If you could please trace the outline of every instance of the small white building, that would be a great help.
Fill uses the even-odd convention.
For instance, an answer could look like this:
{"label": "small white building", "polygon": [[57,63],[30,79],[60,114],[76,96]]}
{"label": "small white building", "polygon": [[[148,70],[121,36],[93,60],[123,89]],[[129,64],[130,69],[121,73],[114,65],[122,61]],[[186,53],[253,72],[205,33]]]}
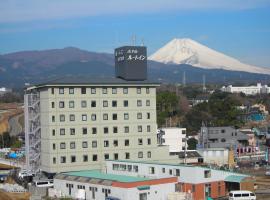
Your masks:
{"label": "small white building", "polygon": [[221,89],[221,91],[225,92],[236,93],[243,93],[247,95],[265,94],[266,94],[270,93],[270,87],[269,87],[266,85],[261,85],[261,83],[257,83],[257,85],[255,86],[242,86],[238,87],[230,85],[226,87],[227,86],[223,86]]}
{"label": "small white building", "polygon": [[162,128],[158,129],[158,143],[161,145],[168,145],[169,147],[169,151],[172,152],[179,152],[185,149],[185,145],[187,145],[185,141],[186,139],[186,128],[168,127],[166,128]]}
{"label": "small white building", "polygon": [[229,149],[225,148],[206,148],[204,149],[199,149],[197,150],[203,158],[204,162],[205,163],[210,164],[225,165],[229,164]]}
{"label": "small white building", "polygon": [[[154,178],[150,178],[134,176],[120,175],[103,173],[97,170],[89,170],[87,171],[80,171],[61,173],[57,175],[54,180],[54,188],[55,192],[61,193],[62,196],[69,197],[76,199],[99,200],[103,199],[114,200],[158,200],[168,200],[168,195],[175,192],[175,185],[179,179],[176,177]],[[139,169],[136,168],[131,168],[135,171]]]}

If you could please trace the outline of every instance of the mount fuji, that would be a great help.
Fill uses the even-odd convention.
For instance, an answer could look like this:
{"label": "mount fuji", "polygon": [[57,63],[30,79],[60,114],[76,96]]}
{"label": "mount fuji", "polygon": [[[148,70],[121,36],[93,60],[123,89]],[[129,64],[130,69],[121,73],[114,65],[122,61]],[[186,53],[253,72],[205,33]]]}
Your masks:
{"label": "mount fuji", "polygon": [[265,74],[270,74],[270,69],[261,67],[254,66],[242,63],[236,59],[209,48],[191,39],[186,38],[182,39],[174,39],[158,50],[147,59],[166,64],[186,64],[191,65],[195,67],[206,69],[220,69],[234,71],[240,71],[252,73]]}

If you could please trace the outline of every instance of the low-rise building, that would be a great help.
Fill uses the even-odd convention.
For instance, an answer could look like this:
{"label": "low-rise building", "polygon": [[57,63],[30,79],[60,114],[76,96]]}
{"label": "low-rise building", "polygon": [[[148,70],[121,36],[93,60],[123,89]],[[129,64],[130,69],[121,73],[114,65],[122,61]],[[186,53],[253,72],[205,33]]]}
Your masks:
{"label": "low-rise building", "polygon": [[198,147],[201,148],[235,148],[241,146],[247,146],[249,137],[245,134],[238,130],[232,127],[201,127],[201,130],[199,134]]}
{"label": "low-rise building", "polygon": [[168,127],[166,128],[162,128],[158,129],[158,144],[161,145],[168,145],[169,147],[169,151],[172,152],[179,152],[185,149],[185,145],[187,145],[186,141],[186,128]]}
{"label": "low-rise building", "polygon": [[[81,198],[89,200],[99,200],[107,198],[107,199],[120,200],[157,200],[155,199],[163,200],[167,200],[168,194],[175,192],[175,185],[178,181],[177,177],[165,177],[161,178],[147,177],[142,177],[125,175],[121,175],[113,173],[104,173],[100,171],[96,170],[91,170],[89,171],[77,171],[73,172],[61,173],[56,176],[54,180],[54,189],[60,192],[63,196],[75,198]],[[126,170],[130,170],[135,172],[139,169],[135,166],[132,168],[126,168]]]}
{"label": "low-rise building", "polygon": [[257,85],[255,86],[238,86],[240,87],[230,85],[226,87],[227,86],[223,86],[221,89],[221,91],[225,92],[234,93],[243,93],[247,95],[265,94],[269,94],[270,92],[270,87],[269,87],[266,85],[262,85],[261,83],[257,83]]}

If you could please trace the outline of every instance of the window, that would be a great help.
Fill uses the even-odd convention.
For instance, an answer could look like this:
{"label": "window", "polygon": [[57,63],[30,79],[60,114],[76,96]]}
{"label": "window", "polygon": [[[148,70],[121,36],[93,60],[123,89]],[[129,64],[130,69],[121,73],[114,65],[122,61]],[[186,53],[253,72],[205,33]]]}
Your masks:
{"label": "window", "polygon": [[96,107],[96,101],[91,101],[91,107]]}
{"label": "window", "polygon": [[70,121],[75,121],[75,115],[73,114],[72,113],[69,117]]}
{"label": "window", "polygon": [[97,148],[97,141],[92,141],[92,148]]}
{"label": "window", "polygon": [[151,158],[151,151],[148,151],[147,154],[147,158]]}
{"label": "window", "polygon": [[103,114],[103,120],[108,120],[108,114]]}
{"label": "window", "polygon": [[104,140],[104,147],[109,147],[109,141],[108,140]]}
{"label": "window", "polygon": [[112,101],[112,107],[117,107],[117,101],[113,100],[115,101]]}
{"label": "window", "polygon": [[114,140],[113,143],[114,147],[118,147],[118,140]]}
{"label": "window", "polygon": [[82,131],[85,136],[87,133],[87,128],[82,128]]}
{"label": "window", "polygon": [[221,142],[226,142],[226,140],[227,139],[223,138],[222,137]]}
{"label": "window", "polygon": [[142,101],[141,100],[137,100],[137,106],[140,107],[142,106]]}
{"label": "window", "polygon": [[53,129],[52,132],[52,136],[55,136],[55,129]]}
{"label": "window", "polygon": [[53,102],[51,102],[51,107],[54,108],[55,108],[55,103]]}
{"label": "window", "polygon": [[146,94],[149,94],[150,92],[150,88],[146,88]]}
{"label": "window", "polygon": [[150,106],[150,100],[146,100],[146,106]]}
{"label": "window", "polygon": [[137,88],[137,94],[141,94],[141,88]]}
{"label": "window", "polygon": [[147,144],[150,145],[151,145],[151,138],[148,138],[147,140]]}
{"label": "window", "polygon": [[60,159],[61,164],[62,163],[66,163],[66,157],[65,156],[61,156]]}
{"label": "window", "polygon": [[162,168],[162,173],[166,173],[166,169],[164,168]]}
{"label": "window", "polygon": [[138,126],[138,132],[142,132],[142,126],[140,126],[142,125]]}
{"label": "window", "polygon": [[59,88],[59,94],[64,94],[64,88]]}
{"label": "window", "polygon": [[205,170],[204,173],[204,178],[210,178],[211,176],[211,170]]}
{"label": "window", "polygon": [[129,114],[128,113],[124,113],[124,120],[128,120],[129,118]]}
{"label": "window", "polygon": [[118,127],[113,127],[113,133],[118,133]]}
{"label": "window", "polygon": [[151,174],[155,174],[155,167],[149,167],[149,173]]}
{"label": "window", "polygon": [[137,113],[137,119],[142,119],[142,113]]}
{"label": "window", "polygon": [[91,116],[91,120],[94,121],[96,121],[96,114],[92,114]]}
{"label": "window", "polygon": [[109,158],[109,154],[104,154],[104,160],[108,160]]}
{"label": "window", "polygon": [[70,128],[70,135],[75,135],[75,128]]}
{"label": "window", "polygon": [[69,88],[69,94],[74,94],[74,88]]}
{"label": "window", "polygon": [[76,156],[71,156],[71,163],[77,162],[76,161]]}
{"label": "window", "polygon": [[172,169],[169,169],[169,174],[172,175]]}
{"label": "window", "polygon": [[150,119],[150,113],[148,111],[147,115],[147,119]]}
{"label": "window", "polygon": [[138,158],[143,158],[143,152],[141,151],[139,152],[138,153]]}
{"label": "window", "polygon": [[54,94],[54,88],[51,88],[51,94]]}
{"label": "window", "polygon": [[125,146],[129,146],[129,140],[127,138],[125,141]]}
{"label": "window", "polygon": [[180,169],[175,169],[174,172],[174,176],[180,176]]}
{"label": "window", "polygon": [[64,108],[64,101],[60,101],[59,104],[59,108]]}
{"label": "window", "polygon": [[82,148],[88,148],[88,144],[87,141],[83,141],[82,144]]}
{"label": "window", "polygon": [[108,134],[108,127],[104,127],[104,132],[103,130],[104,134]]}
{"label": "window", "polygon": [[128,100],[124,100],[123,103],[124,107],[128,107]]}
{"label": "window", "polygon": [[129,133],[129,128],[130,127],[126,126],[124,128],[124,133]]}
{"label": "window", "polygon": [[53,164],[56,164],[56,159],[57,158],[53,157]]}
{"label": "window", "polygon": [[60,122],[64,122],[65,120],[65,115],[60,115]]}
{"label": "window", "polygon": [[75,142],[70,142],[70,149],[75,149]]}
{"label": "window", "polygon": [[113,120],[117,120],[117,114],[112,114],[112,118]]}
{"label": "window", "polygon": [[91,94],[96,94],[96,89],[95,88],[91,88]]}
{"label": "window", "polygon": [[138,145],[143,145],[143,140],[144,139],[140,138],[138,140]]}
{"label": "window", "polygon": [[53,150],[57,149],[56,148],[56,146],[54,142],[53,144]]}
{"label": "window", "polygon": [[102,88],[102,92],[103,94],[107,94],[107,88]]}
{"label": "window", "polygon": [[112,88],[112,94],[117,94],[117,88]]}
{"label": "window", "polygon": [[114,153],[114,160],[118,160],[118,153]]}
{"label": "window", "polygon": [[223,130],[222,128],[221,133],[225,133],[226,132],[224,128]]}
{"label": "window", "polygon": [[147,132],[151,132],[151,126],[149,125],[147,125]]}
{"label": "window", "polygon": [[94,127],[92,129],[92,134],[97,134],[97,129],[98,128]]}
{"label": "window", "polygon": [[52,122],[55,122],[55,116],[53,114],[52,118]]}
{"label": "window", "polygon": [[88,162],[88,155],[83,155],[83,162]]}
{"label": "window", "polygon": [[88,115],[84,114],[82,116],[82,121],[87,121],[87,116]]}
{"label": "window", "polygon": [[60,149],[65,149],[66,147],[65,143],[61,142],[63,143],[60,143]]}
{"label": "window", "polygon": [[130,159],[130,153],[126,152],[125,155],[125,159]]}
{"label": "window", "polygon": [[103,101],[103,107],[108,107],[108,101]]}
{"label": "window", "polygon": [[123,88],[123,94],[128,94],[128,88]]}
{"label": "window", "polygon": [[60,135],[65,135],[65,129],[61,128],[60,131]]}
{"label": "window", "polygon": [[74,105],[74,101],[69,101],[69,108],[74,108],[75,106]]}
{"label": "window", "polygon": [[94,154],[93,153],[92,160],[93,161],[98,161],[98,155]]}
{"label": "window", "polygon": [[81,90],[81,94],[86,94],[86,87],[82,87]]}
{"label": "window", "polygon": [[81,106],[82,108],[86,108],[87,106],[87,101],[83,100],[82,102],[81,100]]}

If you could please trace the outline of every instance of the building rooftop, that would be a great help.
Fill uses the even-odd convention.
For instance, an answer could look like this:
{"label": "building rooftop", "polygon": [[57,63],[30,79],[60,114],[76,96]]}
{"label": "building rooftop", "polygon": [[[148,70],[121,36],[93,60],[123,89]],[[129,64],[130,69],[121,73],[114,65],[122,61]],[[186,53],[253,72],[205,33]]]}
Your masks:
{"label": "building rooftop", "polygon": [[45,81],[41,83],[33,84],[32,87],[39,87],[65,85],[78,85],[82,86],[87,85],[134,85],[153,85],[158,87],[159,83],[149,80],[125,80],[120,78],[112,77],[103,77],[83,76],[66,76],[64,77],[63,77],[51,80]]}
{"label": "building rooftop", "polygon": [[63,175],[81,177],[95,179],[105,180],[112,181],[122,182],[127,183],[145,181],[152,180],[152,179],[141,177],[130,176],[122,175],[118,175],[102,173],[101,171],[97,170],[87,170],[83,171],[77,171],[61,173]]}

